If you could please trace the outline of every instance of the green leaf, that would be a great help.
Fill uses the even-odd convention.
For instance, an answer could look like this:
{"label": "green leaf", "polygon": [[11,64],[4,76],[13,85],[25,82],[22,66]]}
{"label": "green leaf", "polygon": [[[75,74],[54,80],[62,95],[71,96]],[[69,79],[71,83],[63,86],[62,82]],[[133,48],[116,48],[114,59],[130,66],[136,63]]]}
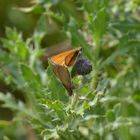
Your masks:
{"label": "green leaf", "polygon": [[28,59],[29,51],[28,47],[24,41],[23,41],[21,37],[22,37],[20,33],[19,35],[16,30],[13,30],[9,28],[6,28],[6,35],[8,39],[2,38],[2,40],[4,47],[8,49],[10,52],[10,53],[14,55],[14,56],[11,57],[16,57],[17,60],[17,58],[19,59],[23,61],[24,61]]}
{"label": "green leaf", "polygon": [[17,33],[16,29],[12,29],[7,27],[6,30],[6,35],[8,39],[13,41],[14,42],[18,41],[17,40],[17,38],[20,38],[21,40],[21,34]]}
{"label": "green leaf", "polygon": [[4,135],[3,140],[11,140],[6,136],[5,137]]}
{"label": "green leaf", "polygon": [[58,100],[53,101],[51,100],[46,100],[46,104],[44,105],[47,105],[48,108],[54,110],[57,114],[59,117],[60,118],[62,119],[63,117],[63,120],[66,115],[64,110],[65,108],[64,104],[60,101]]}
{"label": "green leaf", "polygon": [[61,111],[64,110],[64,105],[61,101],[57,100],[53,101],[54,102],[47,100],[46,103],[49,107],[57,111]]}
{"label": "green leaf", "polygon": [[37,23],[37,25],[35,31],[35,41],[39,43],[37,44],[40,44],[42,39],[43,39],[44,36],[47,30],[47,19],[46,15],[42,15],[39,19]]}
{"label": "green leaf", "polygon": [[115,119],[115,114],[112,110],[108,110],[106,113],[107,120],[110,122],[113,122]]}
{"label": "green leaf", "polygon": [[21,73],[24,79],[29,85],[27,86],[29,86],[33,89],[35,89],[39,90],[41,87],[41,81],[39,75],[37,73],[33,72],[34,71],[30,69],[32,68],[30,68],[26,65],[22,64],[20,64],[20,67]]}
{"label": "green leaf", "polygon": [[77,45],[83,47],[83,50],[89,59],[92,60],[93,59],[92,54],[91,48],[92,49],[91,47],[87,42],[82,34],[82,32],[81,34],[78,30],[78,26],[76,25],[76,21],[75,20],[71,18],[71,20],[69,24],[69,29],[71,33],[72,37],[72,43],[73,45]]}
{"label": "green leaf", "polygon": [[0,128],[4,128],[9,126],[10,124],[11,126],[11,122],[10,121],[0,120]]}
{"label": "green leaf", "polygon": [[98,43],[99,45],[100,40],[105,33],[106,33],[108,25],[108,13],[106,8],[104,8],[100,9],[100,10],[94,18],[92,17],[89,19],[91,20],[89,26],[93,34],[94,39],[97,45]]}
{"label": "green leaf", "polygon": [[0,101],[4,102],[3,103],[2,107],[3,105],[3,107],[8,108],[14,111],[19,111],[21,108],[20,109],[16,101],[16,100],[10,93],[4,94],[0,92]]}

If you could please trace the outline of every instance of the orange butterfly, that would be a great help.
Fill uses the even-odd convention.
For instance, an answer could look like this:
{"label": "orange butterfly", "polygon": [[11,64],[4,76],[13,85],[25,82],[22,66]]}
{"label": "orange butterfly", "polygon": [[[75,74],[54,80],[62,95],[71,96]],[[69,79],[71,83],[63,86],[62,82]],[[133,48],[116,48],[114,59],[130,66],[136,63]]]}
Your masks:
{"label": "orange butterfly", "polygon": [[70,74],[68,70],[68,67],[73,66],[75,63],[78,57],[82,50],[82,48],[76,48],[74,49],[60,53],[56,55],[51,57],[50,59],[51,63],[52,61],[54,72],[59,79],[67,90],[70,96],[71,95],[73,94],[73,88],[74,88],[72,83]]}

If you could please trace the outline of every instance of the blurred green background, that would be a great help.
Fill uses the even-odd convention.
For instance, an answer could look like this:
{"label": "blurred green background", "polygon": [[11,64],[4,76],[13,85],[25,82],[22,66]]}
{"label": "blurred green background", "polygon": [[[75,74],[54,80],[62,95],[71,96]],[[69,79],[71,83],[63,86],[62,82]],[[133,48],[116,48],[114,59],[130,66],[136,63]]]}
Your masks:
{"label": "blurred green background", "polygon": [[[63,140],[67,139],[74,140],[82,139],[97,140],[140,140],[140,48],[140,0],[104,0],[100,1],[96,0],[36,0],[0,0],[0,89],[0,139],[9,140],[29,140],[50,139],[54,140],[58,139]],[[77,89],[76,91],[84,100],[78,100],[76,106],[70,110],[68,108],[71,104],[65,90],[55,77],[50,67],[48,67],[47,57],[72,47],[79,47],[83,47],[83,55],[92,62],[93,68],[92,73],[84,77],[77,77],[73,79]]]}
{"label": "blurred green background", "polygon": [[12,27],[12,28],[14,27],[18,29],[19,31],[23,31],[23,32],[25,35],[26,36],[32,35],[32,32],[35,25],[38,17],[37,15],[29,14],[23,14],[25,13],[18,11],[20,10],[16,10],[16,7],[21,7],[19,6],[23,7],[30,6],[32,2],[33,1],[27,0],[23,1],[15,0],[1,0],[0,3],[0,30],[1,28],[0,33],[0,35],[3,36],[4,36],[5,32],[5,27]]}

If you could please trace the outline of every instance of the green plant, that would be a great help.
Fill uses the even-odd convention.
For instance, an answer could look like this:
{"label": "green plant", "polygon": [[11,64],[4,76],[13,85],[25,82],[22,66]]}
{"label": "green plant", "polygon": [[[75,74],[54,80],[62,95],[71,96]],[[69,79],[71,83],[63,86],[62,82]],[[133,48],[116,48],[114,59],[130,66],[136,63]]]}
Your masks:
{"label": "green plant", "polygon": [[[39,0],[32,8],[18,8],[25,12],[37,13],[41,14],[38,24],[32,37],[25,40],[22,39],[22,34],[8,28],[6,30],[6,38],[1,39],[2,41],[0,52],[0,80],[4,81],[7,85],[11,86],[13,90],[20,90],[25,99],[24,102],[16,99],[12,94],[13,91],[9,91],[5,94],[1,93],[0,98],[3,107],[11,109],[14,113],[13,123],[22,121],[32,126],[43,139],[68,139],[72,140],[81,139],[95,139],[116,140],[114,139],[129,140],[133,139],[138,140],[140,136],[140,119],[139,121],[140,113],[140,67],[139,62],[140,58],[139,54],[140,50],[140,21],[136,16],[139,8],[138,1],[113,1],[113,2],[106,0],[100,1],[96,0],[78,1],[59,1],[61,0],[51,1]],[[41,42],[46,32],[45,31],[49,32],[48,23],[50,19],[57,25],[57,29],[65,36],[71,40],[73,46],[81,46],[83,49],[83,54],[92,62],[93,70],[89,75],[83,76],[78,76],[73,79],[75,87],[74,96],[69,97],[61,83],[56,78],[50,65],[45,69],[40,58],[45,52],[41,47]],[[0,125],[2,128],[12,124],[7,124],[3,125],[3,121],[0,121]]]}

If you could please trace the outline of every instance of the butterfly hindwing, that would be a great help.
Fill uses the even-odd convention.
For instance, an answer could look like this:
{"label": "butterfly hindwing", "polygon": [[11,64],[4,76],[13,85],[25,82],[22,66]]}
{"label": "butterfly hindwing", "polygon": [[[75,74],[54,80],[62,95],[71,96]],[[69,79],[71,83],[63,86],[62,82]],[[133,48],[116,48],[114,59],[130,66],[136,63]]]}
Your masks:
{"label": "butterfly hindwing", "polygon": [[57,76],[67,90],[70,96],[71,95],[73,94],[73,86],[70,75],[68,69],[64,66],[59,65],[55,65],[53,66],[54,70],[54,71]]}

